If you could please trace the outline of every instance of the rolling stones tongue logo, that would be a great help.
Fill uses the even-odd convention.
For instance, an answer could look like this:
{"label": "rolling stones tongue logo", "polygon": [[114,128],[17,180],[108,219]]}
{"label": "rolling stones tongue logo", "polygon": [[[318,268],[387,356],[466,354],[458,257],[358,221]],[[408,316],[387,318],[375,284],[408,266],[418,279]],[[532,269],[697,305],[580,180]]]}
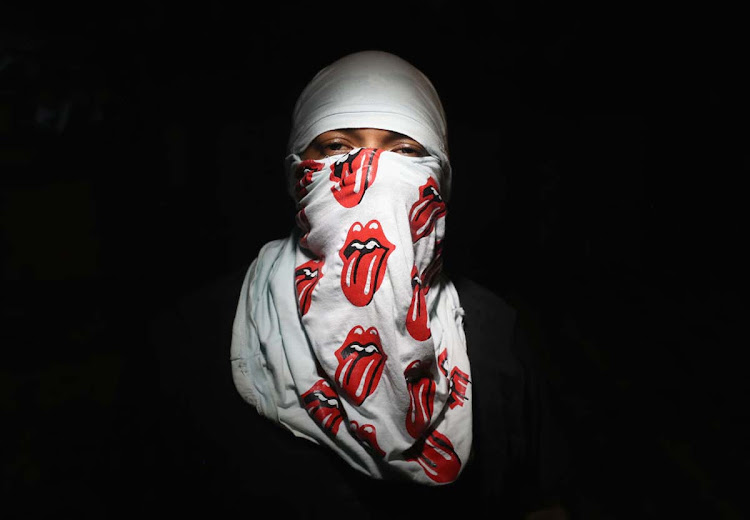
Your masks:
{"label": "rolling stones tongue logo", "polygon": [[406,419],[406,428],[409,434],[414,438],[420,437],[430,423],[432,417],[436,384],[434,380],[430,377],[429,373],[422,369],[424,365],[418,359],[409,364],[404,373],[410,398],[409,406]]}
{"label": "rolling stones tongue logo", "polygon": [[412,285],[412,300],[407,313],[406,326],[408,332],[416,340],[423,341],[429,338],[431,334],[428,324],[428,317],[426,299],[426,295],[429,290],[429,285],[424,284],[422,279],[417,270],[417,266],[413,266],[411,275]]}
{"label": "rolling stones tongue logo", "polygon": [[351,208],[360,203],[366,191],[375,181],[378,163],[382,150],[368,148],[364,148],[349,154],[345,158],[331,165],[330,181],[334,183],[331,190],[336,200],[344,207]]}
{"label": "rolling stones tongue logo", "polygon": [[323,168],[324,164],[311,159],[303,161],[296,167],[295,178],[298,179],[294,187],[295,198],[298,203],[307,193],[307,188],[312,182],[312,177],[314,172],[319,171]]}
{"label": "rolling stones tongue logo", "polygon": [[306,392],[301,396],[303,404],[308,413],[311,417],[325,432],[335,436],[343,419],[337,394],[329,384],[324,379],[320,379]]}
{"label": "rolling stones tongue logo", "polygon": [[440,370],[449,381],[450,393],[448,403],[451,410],[457,406],[462,406],[467,399],[466,395],[467,387],[471,382],[468,375],[457,367],[454,366],[449,373],[447,367],[448,360],[447,357],[447,349],[443,349],[438,358],[438,365]]}
{"label": "rolling stones tongue logo", "polygon": [[376,328],[372,327],[366,330],[362,327],[356,326],[350,330],[343,344],[335,353],[338,364],[335,375],[335,379],[342,393],[350,399],[358,406],[375,390],[380,380],[387,357],[382,348],[380,337]]}
{"label": "rolling stones tongue logo", "polygon": [[431,233],[437,220],[446,215],[446,205],[439,193],[437,184],[431,176],[425,184],[419,188],[419,199],[413,204],[409,214],[409,220],[413,243],[416,242],[421,238]]}
{"label": "rolling stones tongue logo", "polygon": [[364,424],[360,426],[356,421],[350,421],[350,429],[352,433],[366,449],[380,457],[385,457],[386,453],[379,447],[376,437],[376,432],[375,427],[371,424]]}
{"label": "rolling stones tongue logo", "polygon": [[430,288],[431,282],[442,266],[442,242],[438,242],[436,246],[436,256],[423,273],[419,273],[416,264],[412,269],[411,273],[412,295],[412,300],[407,313],[406,322],[406,326],[407,330],[412,337],[419,341],[423,341],[429,338],[431,334],[428,323],[428,313],[426,300],[426,296]]}
{"label": "rolling stones tongue logo", "polygon": [[416,446],[414,450],[407,455],[407,460],[419,463],[427,477],[438,483],[448,483],[454,481],[460,472],[461,462],[451,442],[447,437],[434,429],[426,438],[423,442]]}
{"label": "rolling stones tongue logo", "polygon": [[324,264],[324,260],[310,260],[297,267],[295,271],[295,286],[297,294],[297,301],[300,314],[305,315],[309,309],[311,301],[312,293],[319,280],[323,277],[322,268]]}
{"label": "rolling stones tongue logo", "polygon": [[388,257],[396,247],[385,236],[380,224],[377,220],[373,220],[364,225],[356,221],[350,228],[344,246],[339,250],[339,255],[343,261],[343,267],[341,275],[341,287],[347,299],[355,306],[365,306],[369,304],[382,282],[386,269]]}
{"label": "rolling stones tongue logo", "polygon": [[454,367],[451,372],[450,379],[450,394],[448,402],[451,409],[457,406],[462,406],[467,398],[466,395],[467,387],[470,382],[467,374],[462,371],[457,367]]}

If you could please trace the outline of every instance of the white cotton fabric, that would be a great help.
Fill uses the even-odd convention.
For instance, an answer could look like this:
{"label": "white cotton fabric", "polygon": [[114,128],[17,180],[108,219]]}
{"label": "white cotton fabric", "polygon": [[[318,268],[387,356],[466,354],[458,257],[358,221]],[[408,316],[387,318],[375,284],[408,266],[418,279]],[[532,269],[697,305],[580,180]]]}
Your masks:
{"label": "white cotton fabric", "polygon": [[[368,52],[344,58],[317,75],[298,101],[286,165],[297,207],[297,228],[286,238],[267,242],[247,271],[236,312],[231,345],[232,374],[238,393],[264,416],[301,437],[330,448],[354,468],[374,478],[404,478],[428,485],[446,484],[457,479],[469,458],[472,442],[472,394],[471,373],[463,327],[463,311],[454,285],[441,271],[440,255],[445,232],[445,193],[450,184],[442,109],[428,81],[403,60],[384,53]],[[362,149],[316,161],[302,161],[298,153],[319,133],[335,128],[375,127],[405,133],[425,146],[431,156],[411,158],[389,151]],[[419,85],[414,94],[400,78],[406,73]],[[346,73],[370,79],[357,85]],[[336,84],[343,89],[341,97],[329,94]],[[375,76],[381,87],[371,90]]]}
{"label": "white cotton fabric", "polygon": [[[233,377],[242,396],[262,414],[283,425],[297,435],[330,447],[357,469],[378,479],[394,474],[427,484],[444,484],[457,479],[470,452],[472,438],[470,369],[458,296],[451,282],[439,275],[440,249],[445,230],[444,214],[429,208],[443,208],[437,192],[424,189],[439,177],[440,163],[433,157],[412,158],[395,153],[357,150],[318,162],[299,190],[299,208],[306,214],[302,234],[267,244],[248,271],[235,321],[232,346]],[[335,198],[336,183],[331,181],[331,171],[344,163],[353,165],[350,175],[358,177],[352,194],[357,204],[343,204]],[[378,154],[377,175],[367,182],[367,168],[360,159],[366,153]],[[408,327],[420,313],[425,318],[422,329]],[[415,274],[428,289],[422,294],[413,283]],[[415,219],[419,209],[426,209],[432,218]],[[417,313],[416,300],[423,295],[425,307]],[[311,271],[317,271],[313,277],[298,274]],[[292,159],[291,167],[298,167],[301,161]],[[435,272],[435,279],[421,275]]]}
{"label": "white cotton fabric", "polygon": [[288,154],[301,154],[312,140],[323,132],[345,128],[377,128],[401,133],[415,140],[425,147],[429,154],[439,159],[442,167],[443,199],[450,200],[451,170],[448,153],[447,121],[441,101],[431,81],[418,69],[402,58],[383,51],[371,50],[358,52],[345,56],[319,71],[302,92],[295,105],[292,116],[292,126],[287,149]]}

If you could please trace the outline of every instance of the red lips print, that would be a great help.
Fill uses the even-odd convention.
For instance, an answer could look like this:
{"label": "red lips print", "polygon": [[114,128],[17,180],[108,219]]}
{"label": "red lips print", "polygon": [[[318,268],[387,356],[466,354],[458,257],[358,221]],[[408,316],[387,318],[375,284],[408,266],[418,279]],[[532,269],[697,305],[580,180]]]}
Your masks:
{"label": "red lips print", "polygon": [[467,398],[466,395],[467,387],[470,382],[469,380],[469,376],[457,367],[454,367],[451,372],[450,379],[450,395],[448,400],[449,406],[452,409],[458,406],[462,406]]}
{"label": "red lips print", "polygon": [[295,178],[298,179],[294,188],[296,202],[299,202],[307,193],[307,187],[312,181],[313,172],[319,171],[323,168],[324,164],[311,159],[301,162],[297,167],[295,173]]}
{"label": "red lips print", "polygon": [[311,418],[327,433],[331,435],[336,435],[339,431],[339,426],[343,418],[339,404],[339,400],[335,390],[328,383],[325,379],[320,379],[306,392],[302,396],[302,402]]}
{"label": "red lips print", "polygon": [[417,446],[417,454],[412,456],[407,456],[407,460],[413,461],[419,463],[427,477],[438,483],[448,483],[453,481],[457,478],[461,468],[461,462],[450,440],[438,431],[434,430],[426,437],[423,443]]}
{"label": "red lips print", "polygon": [[468,375],[457,367],[452,368],[449,376],[448,367],[447,349],[443,349],[438,356],[438,367],[445,377],[449,379],[450,393],[448,400],[449,407],[452,409],[458,406],[462,406],[467,399],[466,395],[467,387],[471,382]]}
{"label": "red lips print", "polygon": [[407,330],[412,337],[419,341],[423,341],[429,338],[431,334],[428,324],[428,314],[426,300],[426,296],[435,277],[442,267],[442,242],[436,243],[436,256],[423,273],[419,273],[416,264],[411,270],[412,300],[407,313],[406,322],[406,326]]}
{"label": "red lips print", "polygon": [[436,220],[445,216],[447,210],[446,205],[439,193],[438,186],[434,179],[430,177],[425,184],[419,188],[419,199],[413,204],[409,214],[409,219],[413,243],[416,242],[421,238],[430,234],[434,228]]}
{"label": "red lips print", "polygon": [[342,345],[335,353],[338,364],[335,375],[335,380],[343,394],[347,396],[358,407],[376,389],[381,377],[387,356],[383,350],[379,334],[375,327],[371,327],[366,330],[359,325],[351,329]]}
{"label": "red lips print", "polygon": [[386,237],[380,223],[376,220],[371,220],[366,225],[356,222],[350,227],[344,246],[339,250],[339,255],[343,261],[343,267],[341,275],[341,287],[347,299],[355,306],[365,306],[370,303],[375,293],[381,284],[385,273],[388,259],[395,247]]}
{"label": "red lips print", "polygon": [[320,379],[306,392],[301,397],[305,408],[313,420],[327,433],[335,436],[338,432],[339,426],[343,419],[338,397],[336,393],[326,380]]}
{"label": "red lips print", "polygon": [[331,167],[330,179],[334,184],[331,189],[336,200],[343,206],[349,208],[353,207],[360,203],[366,191],[375,181],[379,158],[383,150],[364,148],[348,155],[344,160],[334,163]]}
{"label": "red lips print", "polygon": [[406,329],[413,338],[419,341],[423,341],[429,338],[431,334],[428,324],[428,318],[426,300],[426,295],[429,290],[429,286],[423,284],[422,276],[418,273],[416,264],[412,269],[411,275],[412,295],[411,303],[407,313],[406,322]]}
{"label": "red lips print", "polygon": [[308,311],[310,306],[312,293],[319,280],[323,277],[322,268],[324,264],[324,260],[311,260],[302,264],[295,269],[295,285],[297,296],[297,301],[300,315],[305,315]]}
{"label": "red lips print", "polygon": [[366,449],[383,458],[386,454],[378,445],[376,437],[376,428],[371,424],[363,424],[360,427],[356,421],[350,421],[350,429],[353,434]]}
{"label": "red lips print", "polygon": [[404,373],[408,390],[410,397],[409,407],[406,418],[406,428],[409,434],[414,438],[420,437],[429,425],[432,417],[436,384],[424,367],[423,363],[419,360],[415,360],[408,365]]}

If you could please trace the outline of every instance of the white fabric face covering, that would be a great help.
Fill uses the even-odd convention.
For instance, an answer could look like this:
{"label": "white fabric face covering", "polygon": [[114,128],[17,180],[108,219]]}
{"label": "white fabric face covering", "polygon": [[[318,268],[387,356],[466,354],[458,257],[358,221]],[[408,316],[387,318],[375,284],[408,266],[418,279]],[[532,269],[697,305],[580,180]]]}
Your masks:
{"label": "white fabric face covering", "polygon": [[355,468],[380,479],[394,473],[425,484],[442,484],[455,481],[469,455],[472,438],[470,370],[462,324],[462,312],[454,287],[440,275],[440,251],[445,228],[445,204],[438,191],[439,161],[432,157],[415,158],[375,149],[356,149],[347,154],[312,162],[290,158],[290,166],[300,173],[297,191],[301,231],[296,237],[267,245],[248,273],[235,324],[232,353],[235,380],[241,394],[261,412],[301,436],[333,448]]}
{"label": "white fabric face covering", "polygon": [[[375,478],[403,478],[429,485],[447,484],[458,478],[469,456],[472,442],[472,396],[471,373],[463,328],[463,313],[455,287],[441,272],[441,252],[445,231],[446,202],[442,195],[450,181],[441,115],[440,102],[423,95],[425,83],[413,90],[387,78],[409,73],[419,84],[420,73],[398,58],[383,53],[368,52],[345,58],[326,69],[311,82],[329,82],[321,91],[308,87],[298,102],[286,168],[297,207],[297,228],[289,237],[268,242],[247,270],[232,331],[231,359],[234,382],[240,394],[264,416],[303,438],[331,448],[354,468]],[[400,132],[420,142],[431,155],[424,157],[410,157],[379,149],[363,148],[319,160],[302,160],[298,152],[320,133],[332,128],[374,127]],[[395,84],[395,100],[353,87],[349,71],[379,78],[383,89]],[[362,103],[371,99],[375,112],[351,112],[351,98],[362,95]],[[416,134],[397,122],[418,119],[426,134]],[[329,96],[330,85],[350,85],[348,95]],[[409,96],[430,100],[413,106],[399,103]]]}

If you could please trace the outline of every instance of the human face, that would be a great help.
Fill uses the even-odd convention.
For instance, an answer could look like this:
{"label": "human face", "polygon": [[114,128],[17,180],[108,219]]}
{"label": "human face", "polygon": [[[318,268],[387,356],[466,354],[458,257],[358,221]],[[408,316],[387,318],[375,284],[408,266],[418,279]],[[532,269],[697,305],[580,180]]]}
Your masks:
{"label": "human face", "polygon": [[301,155],[302,160],[313,159],[322,159],[328,156],[344,154],[356,148],[377,148],[413,157],[427,156],[427,152],[421,144],[405,135],[396,132],[372,128],[347,128],[324,132],[316,137]]}

